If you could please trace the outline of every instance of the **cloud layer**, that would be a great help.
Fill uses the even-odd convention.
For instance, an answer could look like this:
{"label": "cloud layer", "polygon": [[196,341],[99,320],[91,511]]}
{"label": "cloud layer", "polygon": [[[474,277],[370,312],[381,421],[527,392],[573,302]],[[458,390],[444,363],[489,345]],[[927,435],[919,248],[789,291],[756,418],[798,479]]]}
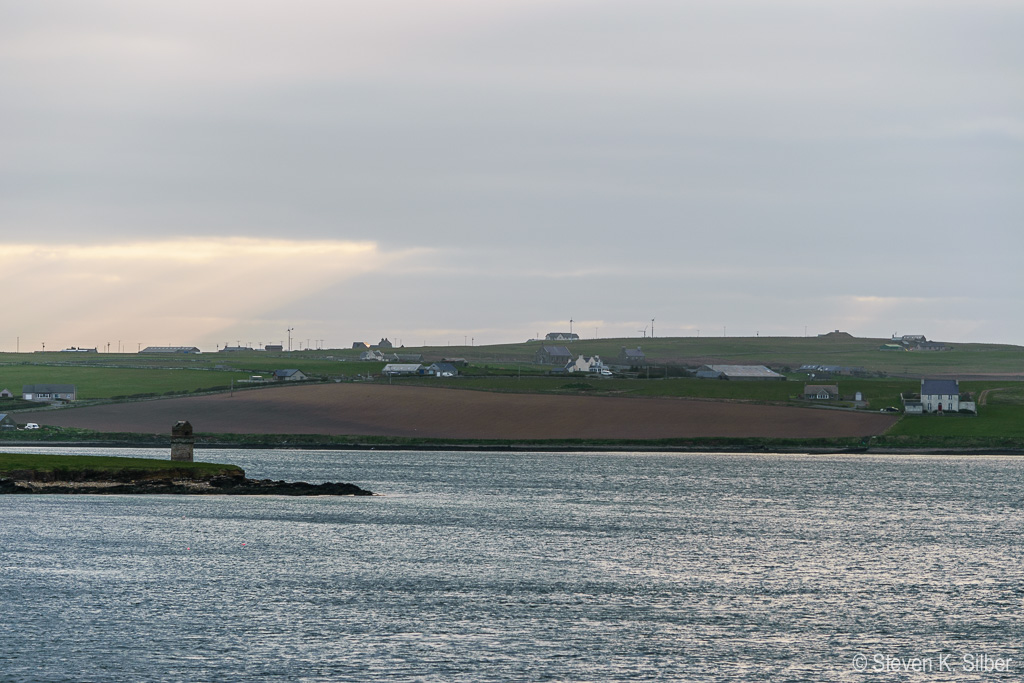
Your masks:
{"label": "cloud layer", "polygon": [[[936,338],[1024,342],[1024,324],[1007,315],[1024,296],[1016,261],[1024,241],[1018,223],[1024,207],[1024,90],[1018,86],[1024,55],[1024,6],[1007,0],[951,1],[663,0],[596,0],[300,2],[145,3],[52,1],[5,8],[0,36],[0,230],[6,242],[36,244],[27,252],[1,246],[3,263],[43,265],[115,262],[121,267],[78,279],[76,301],[119,299],[124,335],[164,337],[167,328],[143,312],[177,272],[190,272],[191,296],[230,297],[230,306],[198,325],[193,338],[260,336],[254,315],[274,329],[295,318],[317,338],[375,336],[474,336],[493,342],[525,338],[570,317],[595,323],[599,334],[632,334],[653,316],[680,333],[726,327],[746,334],[842,328],[867,336],[909,331]],[[356,281],[349,277],[356,254],[338,254],[338,274],[325,264],[291,270],[316,254],[290,254],[276,280],[304,281],[269,292],[226,245],[247,243],[249,262],[266,264],[257,244],[272,250],[322,244],[374,244]],[[112,333],[77,306],[65,306],[66,278],[60,288],[41,281],[34,297],[59,320],[20,310],[12,326],[72,339]],[[196,263],[137,269],[110,249],[135,249],[141,264],[155,245],[169,255],[212,249],[211,276]],[[130,271],[132,289],[116,289]],[[227,283],[247,283],[228,296]]]}

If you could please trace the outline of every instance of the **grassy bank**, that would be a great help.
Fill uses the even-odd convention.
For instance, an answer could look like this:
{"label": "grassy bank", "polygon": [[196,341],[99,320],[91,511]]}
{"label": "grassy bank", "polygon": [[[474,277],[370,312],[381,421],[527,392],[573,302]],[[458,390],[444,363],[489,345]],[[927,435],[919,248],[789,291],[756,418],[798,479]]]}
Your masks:
{"label": "grassy bank", "polygon": [[143,479],[177,479],[204,480],[219,476],[243,477],[243,469],[233,465],[198,462],[176,462],[168,460],[106,456],[68,456],[41,454],[16,454],[0,453],[0,478],[12,478],[42,480],[67,480],[72,481],[95,480],[127,481]]}
{"label": "grassy bank", "polygon": [[[196,447],[217,448],[253,448],[399,450],[602,451],[745,452],[787,453],[860,451],[868,447],[870,451],[896,451],[1024,452],[1024,439],[1015,437],[971,436],[893,435],[859,438],[821,438],[809,439],[709,437],[636,440],[596,439],[523,439],[511,440],[489,439],[453,439],[350,435],[339,436],[315,435],[196,434]],[[90,432],[86,430],[53,430],[53,435],[47,441],[54,444],[101,444],[105,446],[166,446],[166,439],[156,435]],[[160,460],[145,460],[145,464],[158,463],[155,467],[164,468],[179,464]],[[88,457],[90,463],[100,459]],[[198,467],[206,463],[193,463]]]}

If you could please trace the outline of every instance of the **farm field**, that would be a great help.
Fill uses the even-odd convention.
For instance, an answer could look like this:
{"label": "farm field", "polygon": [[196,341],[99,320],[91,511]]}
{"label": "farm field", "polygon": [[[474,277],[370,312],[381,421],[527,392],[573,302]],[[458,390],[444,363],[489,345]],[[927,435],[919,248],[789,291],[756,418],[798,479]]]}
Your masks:
{"label": "farm field", "polygon": [[[901,407],[900,394],[919,390],[919,377],[959,377],[962,390],[989,397],[979,417],[910,417],[898,421],[890,415],[882,440],[967,439],[1001,438],[1021,441],[1024,426],[1024,347],[964,343],[947,352],[881,352],[876,349],[883,341],[832,335],[806,338],[704,338],[584,340],[567,344],[573,352],[613,358],[621,346],[640,344],[653,360],[692,366],[704,362],[770,365],[790,376],[787,382],[716,381],[672,376],[664,365],[634,378],[546,374],[552,368],[531,363],[539,342],[494,346],[405,348],[395,352],[423,354],[425,363],[445,357],[467,358],[471,363],[457,378],[380,378],[383,363],[358,361],[359,350],[350,349],[280,353],[253,352],[155,356],[132,354],[0,354],[0,386],[17,393],[24,383],[75,383],[82,401],[198,394],[235,387],[235,397],[211,396],[186,408],[218,416],[209,426],[195,425],[205,432],[269,434],[355,434],[428,438],[502,439],[506,438],[649,439],[698,436],[737,437],[744,435],[806,438],[828,422],[822,415],[854,415],[835,411],[792,408],[810,405],[800,397],[805,383],[837,384],[846,400],[859,391],[868,405],[855,418],[839,417],[826,436],[849,436],[849,426],[884,407]],[[164,433],[172,402],[160,400],[147,407],[132,405],[80,407],[70,411],[24,411],[24,401],[0,398],[0,412],[16,410],[17,422],[63,423],[88,430]],[[318,389],[265,385],[249,389],[244,380],[285,368],[297,368],[310,377],[323,380],[360,380]],[[793,370],[810,362],[864,367],[871,375],[811,379]],[[231,406],[250,406],[259,420],[233,414]],[[445,409],[476,416],[471,420],[452,421]],[[341,403],[337,406],[319,404],[318,391]],[[419,398],[379,402],[378,396]],[[795,415],[806,421],[803,429],[788,420]],[[366,407],[345,397],[361,395]],[[852,436],[881,433],[873,428]]]}
{"label": "farm field", "polygon": [[[794,370],[803,364],[823,364],[864,367],[868,372],[902,376],[992,376],[1024,378],[1024,346],[976,343],[952,343],[949,351],[929,352],[879,351],[886,339],[857,338],[841,334],[818,337],[692,337],[585,339],[565,344],[574,355],[600,355],[606,362],[612,360],[622,347],[641,347],[650,361],[658,365],[745,364],[765,364],[780,370]],[[213,370],[257,373],[286,368],[299,368],[304,374],[329,378],[379,372],[383,364],[358,362],[359,350],[345,348],[286,352],[255,352],[151,355],[146,354],[0,353],[0,368],[38,364],[83,367],[104,367]],[[533,364],[534,355],[543,342],[530,342],[482,346],[430,346],[397,348],[390,351],[406,354],[421,354],[427,362],[456,357],[471,361],[470,374],[534,375],[551,369]]]}
{"label": "farm field", "polygon": [[144,394],[157,395],[229,388],[231,382],[249,378],[247,373],[177,369],[172,370],[50,365],[1,365],[0,370],[0,389],[7,388],[19,397],[22,385],[33,384],[72,384],[77,387],[79,400],[104,399]]}
{"label": "farm field", "polygon": [[886,414],[663,398],[638,398],[489,393],[368,384],[333,383],[260,390],[123,404],[114,404],[19,414],[18,421],[107,432],[165,434],[177,420],[188,419],[198,433],[367,435],[451,439],[627,439],[642,440],[691,437],[837,438],[879,435],[894,424],[897,418]]}

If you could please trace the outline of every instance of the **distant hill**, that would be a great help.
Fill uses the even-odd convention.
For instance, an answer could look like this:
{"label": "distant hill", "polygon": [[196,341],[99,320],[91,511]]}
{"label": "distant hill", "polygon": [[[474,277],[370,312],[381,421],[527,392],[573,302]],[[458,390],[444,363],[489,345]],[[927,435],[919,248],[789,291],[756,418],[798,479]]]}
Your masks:
{"label": "distant hill", "polygon": [[[617,356],[621,348],[640,348],[653,363],[697,366],[703,364],[763,364],[775,368],[798,368],[802,365],[818,364],[862,367],[870,372],[898,376],[923,376],[958,375],[1014,377],[1024,379],[1024,347],[1012,345],[948,342],[949,351],[884,351],[880,348],[891,340],[883,338],[857,338],[843,331],[812,337],[691,337],[585,339],[564,343],[573,354],[598,355],[607,360]],[[505,362],[532,363],[536,352],[543,342],[534,342],[483,346],[429,347],[412,349],[428,358],[443,355],[463,357],[472,363]]]}

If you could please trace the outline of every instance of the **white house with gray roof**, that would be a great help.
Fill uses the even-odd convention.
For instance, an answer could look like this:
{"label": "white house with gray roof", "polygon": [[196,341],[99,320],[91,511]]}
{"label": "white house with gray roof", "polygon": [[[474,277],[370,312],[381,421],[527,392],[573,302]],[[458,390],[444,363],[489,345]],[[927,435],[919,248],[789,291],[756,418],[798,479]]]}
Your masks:
{"label": "white house with gray roof", "polygon": [[924,413],[931,413],[958,412],[962,409],[974,412],[976,408],[974,401],[967,400],[961,401],[961,396],[957,379],[921,379],[920,401]]}
{"label": "white house with gray roof", "polygon": [[302,381],[308,379],[306,375],[297,369],[280,369],[273,372],[274,379],[277,381]]}
{"label": "white house with gray roof", "polygon": [[75,385],[67,384],[34,384],[30,385],[23,385],[22,390],[22,399],[29,401],[44,402],[67,401],[73,401],[77,399],[77,389]]}

